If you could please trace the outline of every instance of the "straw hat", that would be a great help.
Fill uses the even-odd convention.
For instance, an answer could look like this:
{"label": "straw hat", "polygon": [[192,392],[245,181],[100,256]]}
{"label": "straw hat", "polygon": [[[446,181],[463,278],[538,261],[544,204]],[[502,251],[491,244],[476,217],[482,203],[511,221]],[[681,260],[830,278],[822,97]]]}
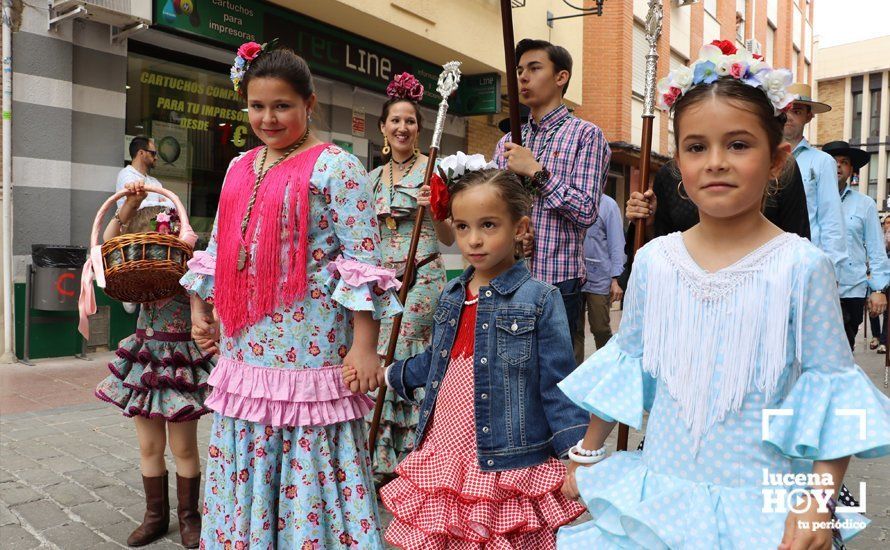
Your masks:
{"label": "straw hat", "polygon": [[788,87],[788,92],[796,95],[799,97],[793,102],[807,105],[810,107],[813,114],[819,114],[827,112],[833,108],[830,105],[812,100],[812,89],[808,84],[798,83],[794,83]]}

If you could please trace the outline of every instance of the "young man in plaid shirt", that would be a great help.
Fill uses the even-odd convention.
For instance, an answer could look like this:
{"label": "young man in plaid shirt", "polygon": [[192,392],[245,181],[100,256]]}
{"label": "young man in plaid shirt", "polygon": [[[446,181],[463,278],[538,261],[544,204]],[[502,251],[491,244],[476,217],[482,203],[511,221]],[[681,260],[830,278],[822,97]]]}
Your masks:
{"label": "young man in plaid shirt", "polygon": [[532,233],[526,247],[526,254],[531,253],[531,275],[560,288],[572,334],[577,333],[581,312],[581,288],[585,275],[583,244],[586,231],[597,218],[599,200],[606,180],[611,151],[602,132],[596,125],[572,116],[562,101],[571,76],[572,58],[566,49],[542,40],[523,39],[517,44],[516,53],[520,101],[530,109],[529,121],[522,127],[522,146],[513,145],[509,132],[498,142],[494,157],[499,166],[532,179],[538,191],[532,214]]}

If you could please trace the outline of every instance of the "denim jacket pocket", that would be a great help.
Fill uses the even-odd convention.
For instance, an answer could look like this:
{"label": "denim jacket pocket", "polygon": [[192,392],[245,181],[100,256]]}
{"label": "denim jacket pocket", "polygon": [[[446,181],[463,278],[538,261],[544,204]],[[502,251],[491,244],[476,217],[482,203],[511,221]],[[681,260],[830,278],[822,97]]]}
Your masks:
{"label": "denim jacket pocket", "polygon": [[450,317],[451,309],[451,305],[440,301],[436,308],[433,317],[434,322],[433,329],[433,337],[431,343],[432,348],[435,349],[440,346],[446,327]]}
{"label": "denim jacket pocket", "polygon": [[497,352],[500,359],[514,365],[530,360],[533,329],[534,331],[536,319],[533,315],[523,314],[512,314],[508,312],[496,314],[497,340]]}

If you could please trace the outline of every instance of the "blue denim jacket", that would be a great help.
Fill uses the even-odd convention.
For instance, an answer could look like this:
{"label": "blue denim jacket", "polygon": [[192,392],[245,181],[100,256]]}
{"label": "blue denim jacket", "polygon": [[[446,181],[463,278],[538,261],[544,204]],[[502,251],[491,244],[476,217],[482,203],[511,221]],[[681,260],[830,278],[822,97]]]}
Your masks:
{"label": "blue denim jacket", "polygon": [[[529,467],[543,463],[550,456],[563,456],[584,434],[589,421],[589,414],[569,400],[555,385],[573,371],[576,365],[564,306],[558,289],[531,276],[525,262],[519,262],[479,290],[474,351],[475,427],[479,465],[483,471],[499,471]],[[417,444],[422,441],[435,407],[439,389],[448,365],[466,292],[466,285],[474,270],[470,268],[446,285],[435,311],[432,343],[424,352],[406,360],[396,362],[387,371],[387,382],[402,398],[412,401],[415,388],[425,387],[425,394],[416,431]]]}

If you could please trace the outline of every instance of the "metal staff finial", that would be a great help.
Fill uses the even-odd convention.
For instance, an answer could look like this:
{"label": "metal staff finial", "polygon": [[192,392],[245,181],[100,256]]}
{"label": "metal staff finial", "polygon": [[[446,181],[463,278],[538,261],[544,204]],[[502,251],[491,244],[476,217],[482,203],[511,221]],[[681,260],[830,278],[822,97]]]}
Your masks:
{"label": "metal staff finial", "polygon": [[456,61],[451,61],[443,65],[443,71],[440,73],[437,84],[437,90],[442,98],[438,110],[431,144],[431,148],[438,149],[444,128],[445,119],[448,108],[448,98],[457,90],[461,76],[460,67],[462,62]]}
{"label": "metal staff finial", "polygon": [[657,76],[657,63],[658,57],[657,48],[657,44],[661,34],[663,18],[663,9],[660,0],[649,0],[649,8],[646,20],[646,39],[649,45],[649,51],[646,56],[644,106],[643,116],[654,117],[655,101],[655,92]]}

